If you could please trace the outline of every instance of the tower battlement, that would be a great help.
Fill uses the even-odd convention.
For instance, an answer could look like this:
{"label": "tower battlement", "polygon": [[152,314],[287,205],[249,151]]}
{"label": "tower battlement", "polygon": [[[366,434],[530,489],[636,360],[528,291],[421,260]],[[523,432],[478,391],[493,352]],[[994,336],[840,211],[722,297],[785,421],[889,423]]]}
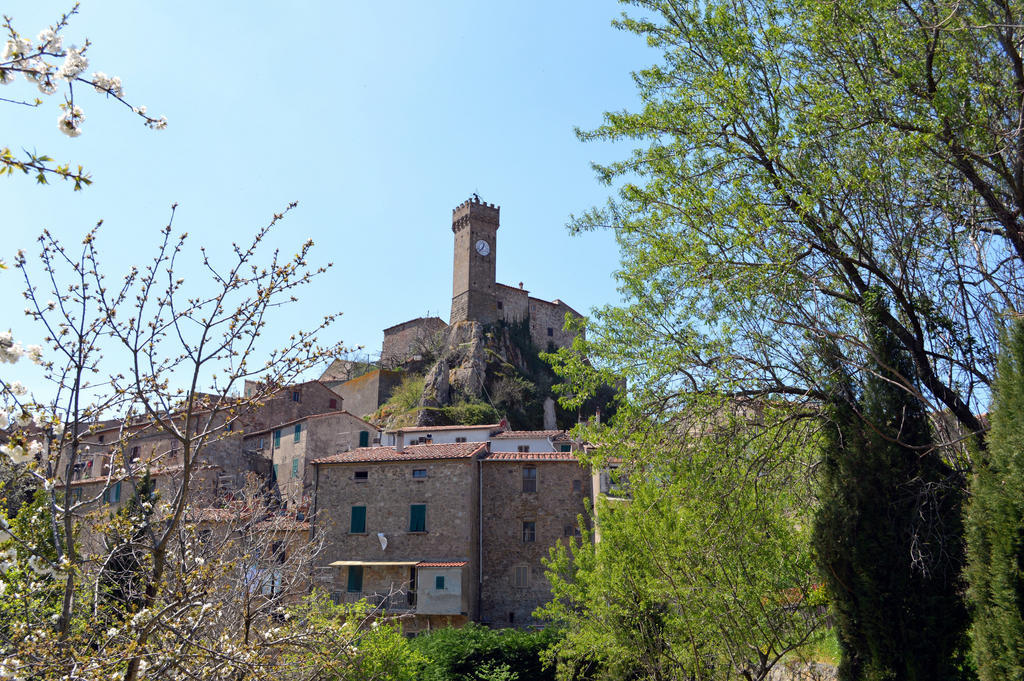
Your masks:
{"label": "tower battlement", "polygon": [[498,228],[500,215],[500,206],[482,201],[475,193],[472,197],[453,209],[452,222],[453,232],[468,225],[471,220],[491,224]]}

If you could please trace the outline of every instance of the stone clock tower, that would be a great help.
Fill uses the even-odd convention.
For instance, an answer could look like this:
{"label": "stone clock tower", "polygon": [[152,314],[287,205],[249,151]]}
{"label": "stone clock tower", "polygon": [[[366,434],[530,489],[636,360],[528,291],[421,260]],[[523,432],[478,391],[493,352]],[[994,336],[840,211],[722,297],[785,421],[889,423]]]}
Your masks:
{"label": "stone clock tower", "polygon": [[453,292],[450,325],[466,319],[488,324],[497,321],[495,285],[496,281],[496,233],[499,226],[500,207],[482,202],[476,194],[453,210],[452,225],[454,242]]}

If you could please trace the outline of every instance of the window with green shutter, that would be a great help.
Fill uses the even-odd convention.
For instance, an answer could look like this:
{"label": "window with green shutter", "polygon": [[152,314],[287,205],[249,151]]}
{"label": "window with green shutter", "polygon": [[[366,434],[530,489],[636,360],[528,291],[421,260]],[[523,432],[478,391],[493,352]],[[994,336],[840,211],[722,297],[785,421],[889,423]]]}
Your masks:
{"label": "window with green shutter", "polygon": [[366,533],[366,506],[351,506],[351,514],[350,533]]}
{"label": "window with green shutter", "polygon": [[292,477],[295,478],[299,477],[299,458],[293,458],[292,463]]}
{"label": "window with green shutter", "polygon": [[273,446],[276,450],[276,448],[280,448],[281,436],[281,429],[276,429],[273,434]]}
{"label": "window with green shutter", "polygon": [[275,480],[279,479],[279,464],[274,464],[273,467],[273,471]]}
{"label": "window with green shutter", "polygon": [[357,593],[362,592],[363,572],[363,566],[351,565],[348,570],[348,574],[347,591],[351,593]]}
{"label": "window with green shutter", "polygon": [[425,519],[426,505],[420,504],[414,504],[410,506],[410,532],[425,532],[426,528]]}
{"label": "window with green shutter", "polygon": [[359,447],[365,447],[369,446],[369,432],[364,430],[360,431],[359,438]]}
{"label": "window with green shutter", "polygon": [[567,444],[561,444],[560,447],[560,451],[563,452],[570,452],[571,450],[571,445]]}
{"label": "window with green shutter", "polygon": [[298,443],[301,439],[301,424],[296,424],[294,427],[294,433],[293,442]]}
{"label": "window with green shutter", "polygon": [[120,498],[121,488],[121,482],[117,482],[116,484],[112,486],[108,489],[106,499],[107,503],[111,504],[115,504],[119,502]]}

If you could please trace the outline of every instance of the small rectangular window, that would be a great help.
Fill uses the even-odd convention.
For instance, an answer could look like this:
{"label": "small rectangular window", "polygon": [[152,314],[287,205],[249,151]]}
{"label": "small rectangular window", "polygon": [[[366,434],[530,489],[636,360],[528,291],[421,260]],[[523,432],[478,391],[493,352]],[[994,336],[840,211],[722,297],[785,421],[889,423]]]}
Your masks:
{"label": "small rectangular window", "polygon": [[[514,569],[514,586],[522,588],[528,587],[529,583],[529,570],[527,566],[516,566]],[[511,620],[511,612],[510,614],[510,622]]]}
{"label": "small rectangular window", "polygon": [[348,570],[347,591],[350,593],[358,593],[362,592],[363,572],[363,566],[359,565],[351,565]]}
{"label": "small rectangular window", "polygon": [[130,451],[130,455],[129,460],[131,462],[135,462],[138,458],[140,450],[139,446],[133,446]]}
{"label": "small rectangular window", "polygon": [[454,439],[456,443],[463,443],[467,442],[467,438],[463,436],[458,436]]}
{"label": "small rectangular window", "polygon": [[501,301],[497,301],[497,309],[501,310],[502,308],[503,310],[503,302]]}
{"label": "small rectangular window", "polygon": [[414,504],[410,506],[410,532],[426,532],[425,514],[426,510],[426,505],[422,504]]}
{"label": "small rectangular window", "polygon": [[359,447],[369,447],[369,431],[362,430],[359,434]]}
{"label": "small rectangular window", "polygon": [[573,493],[578,494],[582,492],[582,482],[578,479],[574,479],[572,482],[572,489]]}
{"label": "small rectangular window", "polygon": [[536,541],[536,525],[535,521],[523,521],[522,526],[522,535],[524,543],[531,543]]}
{"label": "small rectangular window", "polygon": [[351,512],[350,533],[357,534],[361,534],[366,532],[366,506],[351,506]]}
{"label": "small rectangular window", "polygon": [[440,591],[445,591],[445,577],[442,575],[436,575],[435,578],[435,590]]}
{"label": "small rectangular window", "polygon": [[561,444],[559,448],[560,453],[561,452],[570,452],[571,450],[571,445],[569,444]]}
{"label": "small rectangular window", "polygon": [[332,409],[336,409],[337,407],[337,400],[333,398],[329,400],[329,408]]}
{"label": "small rectangular window", "polygon": [[258,442],[258,449],[262,451],[265,447],[265,438],[261,437]]}
{"label": "small rectangular window", "polygon": [[106,502],[109,504],[115,504],[119,502],[121,490],[121,482],[119,481],[109,488],[108,489],[106,497]]}
{"label": "small rectangular window", "polygon": [[413,479],[423,479],[427,478],[427,469],[413,469],[412,474]]}
{"label": "small rectangular window", "polygon": [[368,479],[368,471],[355,471],[353,477],[356,482],[366,482]]}
{"label": "small rectangular window", "polygon": [[537,469],[533,466],[524,466],[522,470],[522,491],[525,493],[533,493],[537,491]]}
{"label": "small rectangular window", "polygon": [[530,452],[530,446],[528,445],[518,445],[517,448],[517,452],[523,453],[527,453]]}
{"label": "small rectangular window", "polygon": [[565,525],[563,529],[564,535],[564,536],[568,537],[573,536],[574,532],[573,531],[573,526],[571,525]]}
{"label": "small rectangular window", "polygon": [[105,439],[105,436],[101,434],[98,437],[98,442],[101,444],[103,444]]}
{"label": "small rectangular window", "polygon": [[295,424],[294,429],[293,442],[298,443],[301,439],[301,424]]}
{"label": "small rectangular window", "polygon": [[292,463],[292,478],[296,478],[299,477],[299,458],[293,458]]}
{"label": "small rectangular window", "polygon": [[281,431],[282,430],[278,429],[273,432],[273,448],[280,448],[281,438]]}
{"label": "small rectangular window", "polygon": [[548,327],[547,330],[547,335],[550,337],[554,336],[553,335],[553,329],[552,327]]}
{"label": "small rectangular window", "polygon": [[291,396],[293,402],[300,402],[301,400],[301,395],[300,391],[292,391]]}

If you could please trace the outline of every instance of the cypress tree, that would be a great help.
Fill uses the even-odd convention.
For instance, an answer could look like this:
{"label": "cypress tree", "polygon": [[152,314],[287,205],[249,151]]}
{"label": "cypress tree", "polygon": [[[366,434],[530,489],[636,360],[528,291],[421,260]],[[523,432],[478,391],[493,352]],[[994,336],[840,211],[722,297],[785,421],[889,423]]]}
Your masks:
{"label": "cypress tree", "polygon": [[903,382],[915,374],[912,362],[877,317],[878,298],[869,305],[866,323],[869,339],[868,376],[859,395],[850,377],[843,374],[834,387],[829,440],[825,454],[821,506],[815,525],[814,548],[832,605],[841,653],[839,681],[874,681],[878,680],[937,681],[970,678],[965,668],[967,615],[960,578],[963,562],[961,509],[963,482],[935,451],[926,407]]}
{"label": "cypress tree", "polygon": [[981,681],[1002,681],[1008,679],[1024,679],[1024,470],[1024,323],[1018,320],[1005,338],[993,387],[993,402],[987,452],[975,462],[975,473],[971,482],[971,500],[967,515],[969,597],[974,609],[974,619],[971,629],[972,653]]}

